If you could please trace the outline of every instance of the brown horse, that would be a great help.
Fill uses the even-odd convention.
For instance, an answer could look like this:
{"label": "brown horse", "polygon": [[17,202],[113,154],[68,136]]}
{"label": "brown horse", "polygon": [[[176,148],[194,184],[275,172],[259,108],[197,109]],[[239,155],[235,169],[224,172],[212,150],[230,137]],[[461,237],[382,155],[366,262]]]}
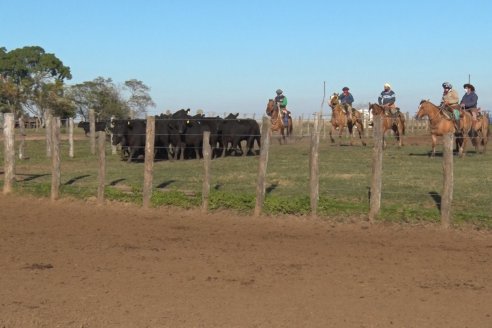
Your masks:
{"label": "brown horse", "polygon": [[482,153],[485,154],[489,135],[490,134],[489,125],[489,117],[487,113],[485,113],[478,117],[477,120],[472,122],[472,142],[475,147],[477,153],[480,152],[480,144],[482,147]]}
{"label": "brown horse", "polygon": [[439,107],[427,100],[422,100],[418,108],[418,111],[416,115],[417,119],[422,119],[425,115],[429,117],[432,141],[432,149],[431,156],[435,157],[435,150],[438,136],[442,136],[448,133],[452,133],[459,138],[462,137],[463,142],[457,144],[459,155],[461,158],[464,153],[464,147],[466,144],[467,137],[470,130],[469,126],[469,122],[471,122],[471,115],[468,113],[464,113],[460,119],[460,127],[457,132],[451,118]]}
{"label": "brown horse", "polygon": [[353,145],[353,126],[357,127],[357,129],[362,145],[366,146],[366,142],[363,140],[362,136],[363,130],[362,115],[359,111],[355,110],[347,116],[343,107],[339,100],[338,94],[334,93],[330,98],[329,105],[332,109],[331,128],[329,133],[332,144],[335,142],[332,135],[337,128],[339,131],[339,144],[341,144],[341,140],[344,129],[347,127],[349,131],[350,137],[350,145]]}
{"label": "brown horse", "polygon": [[281,139],[279,139],[280,144],[282,144],[282,140],[286,144],[286,140],[284,132],[284,125],[282,121],[282,115],[281,115],[279,106],[275,102],[273,99],[269,99],[266,110],[266,114],[271,118],[271,127],[270,131],[273,132],[280,132],[281,136]]}
{"label": "brown horse", "polygon": [[402,113],[393,114],[386,111],[384,107],[378,104],[369,104],[369,110],[371,110],[373,115],[378,117],[383,116],[383,121],[382,125],[383,133],[383,148],[387,148],[386,147],[385,135],[388,130],[392,130],[398,143],[399,148],[403,146],[402,136],[405,134],[405,120]]}

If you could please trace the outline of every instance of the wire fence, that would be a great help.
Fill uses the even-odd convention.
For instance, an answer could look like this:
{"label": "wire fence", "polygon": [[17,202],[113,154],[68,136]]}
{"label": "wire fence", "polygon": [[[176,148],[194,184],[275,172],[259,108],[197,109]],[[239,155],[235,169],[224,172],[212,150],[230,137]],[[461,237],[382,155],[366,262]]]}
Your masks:
{"label": "wire fence", "polygon": [[[412,142],[400,149],[390,144],[384,152],[384,171],[382,181],[382,215],[388,219],[407,220],[417,217],[429,217],[434,220],[439,218],[442,197],[441,193],[443,181],[441,160],[428,158],[430,135],[425,126],[405,138],[414,138]],[[369,143],[367,147],[359,145],[349,147],[349,138],[343,137],[341,145],[333,145],[322,135],[325,124],[322,120],[317,123],[321,141],[319,151],[319,212],[330,216],[347,215],[366,215],[369,210],[371,194],[372,161],[374,137],[368,136]],[[279,200],[273,205],[281,213],[309,213],[309,174],[311,141],[307,132],[289,137],[286,144],[276,143],[277,135],[273,135],[268,162],[268,170],[266,178],[266,200]],[[489,190],[492,185],[491,174],[483,171],[492,164],[491,157],[472,152],[468,153],[466,159],[456,160],[453,208],[455,217],[464,220],[489,220],[492,197],[483,190]],[[256,195],[259,156],[229,156],[212,160],[210,168],[211,195],[218,198],[218,207],[235,207],[230,202],[246,202]],[[88,139],[80,134],[75,142],[75,155],[72,160],[67,154],[69,146],[64,129],[60,144],[62,193],[73,194],[84,197],[95,197],[98,184],[98,157],[90,155]],[[194,199],[199,202],[203,179],[203,161],[157,160],[154,165],[153,190],[156,194],[183,195],[184,199]],[[46,156],[44,149],[44,132],[27,134],[27,158],[16,162],[14,182],[19,189],[35,191],[43,188],[46,192],[51,181],[51,158]],[[141,198],[145,162],[143,157],[131,164],[121,161],[119,156],[107,156],[105,182],[107,197],[114,197],[121,200]],[[315,130],[315,122],[304,122],[306,130],[310,124],[310,133]],[[19,149],[21,136],[17,133],[15,150]],[[104,152],[109,154],[110,144],[104,143]],[[5,160],[5,145],[1,153]],[[36,135],[41,140],[30,140]],[[227,200],[230,195],[234,200]]]}

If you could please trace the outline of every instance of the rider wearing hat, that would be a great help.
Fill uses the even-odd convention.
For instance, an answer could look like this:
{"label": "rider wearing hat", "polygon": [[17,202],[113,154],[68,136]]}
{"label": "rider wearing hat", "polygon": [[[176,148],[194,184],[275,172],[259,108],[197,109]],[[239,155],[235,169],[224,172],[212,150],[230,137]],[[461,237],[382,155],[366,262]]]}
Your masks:
{"label": "rider wearing hat", "polygon": [[287,105],[287,98],[284,94],[283,96],[283,92],[281,89],[277,89],[276,92],[277,96],[275,98],[275,102],[279,105],[280,109],[285,109]]}
{"label": "rider wearing hat", "polygon": [[383,90],[378,98],[378,102],[384,109],[388,109],[392,112],[397,110],[396,104],[395,103],[396,99],[395,92],[391,89],[391,85],[389,83],[385,83],[384,86],[384,90]]}
{"label": "rider wearing hat", "polygon": [[275,102],[279,107],[281,111],[282,115],[284,121],[287,121],[289,116],[290,116],[290,111],[288,111],[286,107],[287,105],[287,98],[284,94],[283,96],[283,92],[281,89],[277,89],[276,92],[277,96],[275,98]]}
{"label": "rider wearing hat", "polygon": [[473,120],[476,120],[477,108],[478,97],[475,92],[475,89],[473,85],[466,83],[468,84],[464,84],[465,94],[462,98],[460,104],[462,108],[468,111],[472,114],[473,118]]}
{"label": "rider wearing hat", "polygon": [[351,115],[353,110],[352,105],[354,101],[354,99],[352,95],[349,91],[349,87],[345,87],[342,89],[342,93],[339,97],[340,102],[344,108],[347,116],[347,118],[351,119]]}
{"label": "rider wearing hat", "polygon": [[444,91],[443,92],[441,107],[442,108],[451,114],[455,123],[455,127],[458,128],[459,112],[460,107],[459,102],[459,96],[457,92],[449,82],[443,82],[442,85]]}

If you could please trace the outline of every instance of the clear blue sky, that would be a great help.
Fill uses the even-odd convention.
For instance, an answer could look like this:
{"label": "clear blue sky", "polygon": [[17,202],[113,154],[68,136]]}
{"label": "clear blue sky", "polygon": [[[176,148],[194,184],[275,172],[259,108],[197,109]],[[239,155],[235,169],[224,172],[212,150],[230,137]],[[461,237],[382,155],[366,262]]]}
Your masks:
{"label": "clear blue sky", "polygon": [[30,45],[39,45],[62,60],[72,70],[73,78],[69,84],[91,80],[99,76],[108,77],[119,83],[135,77],[151,87],[151,95],[157,105],[151,114],[181,108],[202,109],[222,115],[225,111],[262,115],[268,99],[274,97],[276,89],[281,88],[289,100],[289,107],[296,114],[310,114],[319,110],[325,81],[328,94],[349,85],[357,103],[375,102],[385,82],[391,83],[397,95],[397,101],[403,111],[414,113],[421,98],[439,102],[442,91],[441,82],[448,81],[456,86],[461,96],[469,74],[479,97],[479,106],[492,110],[492,0],[457,1],[453,0],[373,1],[229,1],[181,1],[167,0],[129,1],[79,0],[49,1],[0,0],[0,9],[2,13],[0,44],[9,50]]}

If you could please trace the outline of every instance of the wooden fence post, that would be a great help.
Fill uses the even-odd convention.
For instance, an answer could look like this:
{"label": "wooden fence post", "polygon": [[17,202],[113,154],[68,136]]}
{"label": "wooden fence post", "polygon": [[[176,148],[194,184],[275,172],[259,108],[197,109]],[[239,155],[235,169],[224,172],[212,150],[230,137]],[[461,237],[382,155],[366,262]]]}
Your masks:
{"label": "wooden fence post", "polygon": [[382,115],[373,116],[373,123],[374,143],[372,161],[372,174],[370,194],[370,203],[369,222],[374,223],[375,219],[379,213],[381,204],[382,171],[383,163],[383,150]]}
{"label": "wooden fence post", "polygon": [[96,151],[96,141],[95,122],[95,114],[94,109],[90,109],[89,112],[89,126],[90,132],[89,130],[90,142],[90,151],[92,155],[95,155]]}
{"label": "wooden fence post", "polygon": [[314,121],[314,127],[311,135],[310,164],[310,195],[311,215],[316,218],[317,215],[317,211],[319,199],[319,149],[320,129],[321,115],[318,113]]}
{"label": "wooden fence post", "polygon": [[299,123],[300,137],[302,140],[303,134],[303,113],[302,116],[299,117]]}
{"label": "wooden fence post", "polygon": [[72,158],[74,157],[74,141],[73,137],[74,127],[74,122],[73,118],[69,118],[68,125],[68,134],[69,152],[69,157]]}
{"label": "wooden fence post", "polygon": [[[112,155],[116,155],[117,153],[117,146],[115,145],[113,145],[113,140],[114,136],[112,130],[113,129],[110,129],[110,137],[111,149],[111,153]],[[115,117],[113,115],[111,118],[111,128],[113,127],[113,122],[115,119]]]}
{"label": "wooden fence post", "polygon": [[258,177],[256,191],[256,201],[254,214],[257,218],[262,212],[265,198],[266,186],[266,178],[268,159],[269,150],[270,142],[270,121],[268,117],[263,117],[262,123],[261,136],[260,158],[259,161]]}
{"label": "wooden fence post", "polygon": [[59,198],[59,191],[61,176],[60,167],[60,128],[61,122],[59,117],[54,117],[51,123],[52,133],[51,132],[52,150],[52,168],[51,191],[51,200],[53,201]]}
{"label": "wooden fence post", "polygon": [[45,124],[46,144],[46,156],[48,157],[52,157],[52,126],[53,116],[49,112],[45,114]]}
{"label": "wooden fence post", "polygon": [[203,136],[203,153],[204,169],[204,173],[202,189],[202,212],[206,213],[208,210],[209,201],[210,187],[210,172],[211,156],[210,135],[210,131],[204,131]]}
{"label": "wooden fence post", "polygon": [[25,144],[25,139],[26,135],[25,130],[25,124],[23,115],[22,114],[19,118],[18,122],[19,122],[20,141],[19,148],[19,155],[18,155],[20,160],[28,159],[28,156],[26,155]]}
{"label": "wooden fence post", "polygon": [[147,116],[146,132],[145,159],[144,177],[143,196],[143,208],[149,208],[151,204],[153,177],[154,152],[155,130],[155,116]]}
{"label": "wooden fence post", "polygon": [[6,194],[11,193],[14,180],[15,180],[15,150],[14,146],[15,136],[15,122],[13,113],[5,113],[4,116],[3,128],[4,142],[4,178],[3,193]]}
{"label": "wooden fence post", "polygon": [[441,221],[442,227],[446,229],[450,227],[451,223],[451,213],[453,194],[454,181],[454,177],[453,148],[453,133],[448,133],[443,136],[443,190],[441,200]]}
{"label": "wooden fence post", "polygon": [[105,188],[105,182],[106,164],[105,141],[105,137],[106,135],[104,131],[98,131],[98,161],[99,165],[98,176],[98,181],[97,200],[98,204],[103,204],[105,198],[104,194]]}

